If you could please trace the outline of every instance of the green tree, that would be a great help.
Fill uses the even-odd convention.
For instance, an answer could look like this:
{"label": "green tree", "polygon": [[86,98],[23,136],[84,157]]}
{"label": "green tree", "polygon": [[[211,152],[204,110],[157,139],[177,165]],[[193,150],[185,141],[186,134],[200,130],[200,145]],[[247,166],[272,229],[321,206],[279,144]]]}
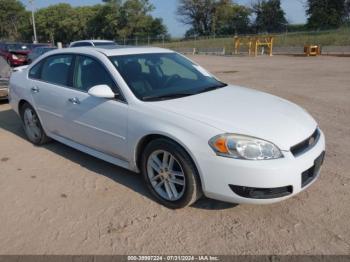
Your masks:
{"label": "green tree", "polygon": [[[147,0],[103,0],[102,4],[91,6],[73,7],[68,4],[58,4],[39,9],[35,14],[38,39],[41,42],[55,42],[59,41],[67,44],[74,40],[89,39],[115,39],[123,37],[127,38],[142,37],[159,37],[167,34],[167,29],[164,25],[162,19],[152,17],[150,13],[154,8],[152,4]],[[4,39],[15,40],[23,40],[30,41],[33,35],[31,21],[31,13],[26,11],[22,3],[18,0],[0,0],[0,37]]]}
{"label": "green tree", "polygon": [[288,23],[285,17],[285,13],[281,7],[281,0],[258,0],[253,3],[252,8],[253,12],[255,15],[254,27],[258,33],[268,32],[269,33],[276,32],[280,32],[286,29]]}
{"label": "green tree", "polygon": [[119,1],[105,1],[107,4],[94,6],[96,11],[92,19],[88,21],[87,25],[90,36],[90,38],[99,39],[97,38],[112,39],[118,37],[118,32],[120,29],[121,11],[121,7]]}
{"label": "green tree", "polygon": [[122,37],[130,38],[137,37],[145,37],[152,33],[151,28],[153,22],[153,18],[148,14],[154,10],[154,5],[150,4],[148,0],[126,0],[122,7],[122,31],[121,33]]}
{"label": "green tree", "polygon": [[249,17],[251,13],[251,10],[241,5],[236,4],[231,0],[181,0],[176,13],[180,16],[180,21],[185,24],[191,26],[191,29],[186,34],[187,37],[195,35],[201,36],[203,35],[226,34],[247,33],[249,30],[249,25],[250,21]]}
{"label": "green tree", "polygon": [[180,0],[179,5],[177,9],[177,13],[180,18],[179,19],[183,24],[190,25],[195,33],[195,34],[200,35],[208,35],[212,34],[212,28],[213,16],[216,0]]}
{"label": "green tree", "polygon": [[58,41],[66,43],[71,39],[74,33],[73,25],[76,13],[74,9],[68,4],[56,4],[58,5],[53,5],[46,8],[39,9],[36,13],[36,23],[39,41],[44,42],[50,41],[53,42]]}
{"label": "green tree", "polygon": [[94,38],[102,38],[113,39],[120,38],[151,37],[155,37],[166,34],[167,30],[163,23],[162,19],[152,17],[150,13],[154,8],[148,0],[127,0],[122,2],[117,0],[104,0],[105,4],[99,6],[96,14],[91,20],[88,25],[89,30],[93,37]]}
{"label": "green tree", "polygon": [[308,17],[307,26],[311,29],[325,29],[336,28],[340,27],[345,20],[346,16],[346,5],[345,0],[307,0],[307,8],[306,13]]}
{"label": "green tree", "polygon": [[30,18],[29,14],[25,9],[22,3],[18,0],[0,0],[0,37],[4,39],[13,40],[19,40],[22,36],[23,29],[28,27],[30,23]]}
{"label": "green tree", "polygon": [[248,33],[250,30],[250,20],[251,10],[244,6],[233,3],[231,0],[221,0],[216,4],[213,22],[213,31],[217,34],[225,35],[242,34]]}

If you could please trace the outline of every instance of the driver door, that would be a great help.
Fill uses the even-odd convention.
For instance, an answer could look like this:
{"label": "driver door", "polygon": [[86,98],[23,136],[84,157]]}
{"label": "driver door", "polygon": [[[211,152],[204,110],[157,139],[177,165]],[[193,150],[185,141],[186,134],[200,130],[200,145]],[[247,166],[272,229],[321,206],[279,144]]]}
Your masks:
{"label": "driver door", "polygon": [[112,90],[117,91],[117,87],[110,74],[102,64],[94,58],[82,55],[76,56],[73,80],[73,87],[70,91],[69,103],[66,108],[65,119],[70,124],[70,136],[73,141],[103,153],[117,158],[123,160],[127,159],[126,147],[128,106],[124,101],[116,99],[107,99],[94,97],[88,94],[88,90],[92,87],[98,85],[108,85]]}

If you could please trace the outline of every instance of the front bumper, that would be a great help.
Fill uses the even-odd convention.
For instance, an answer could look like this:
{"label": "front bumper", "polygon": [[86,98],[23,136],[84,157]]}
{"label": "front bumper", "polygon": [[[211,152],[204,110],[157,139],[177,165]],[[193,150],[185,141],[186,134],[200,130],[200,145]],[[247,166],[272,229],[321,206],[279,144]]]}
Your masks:
{"label": "front bumper", "polygon": [[[286,199],[295,195],[309,187],[312,183],[316,181],[320,173],[318,168],[314,172],[311,179],[305,183],[306,175],[307,170],[311,174],[312,169],[315,165],[315,159],[322,159],[322,154],[325,150],[325,138],[323,133],[321,132],[320,138],[313,148],[301,155],[296,157],[290,152],[283,152],[284,158],[274,160],[256,161],[240,160],[211,155],[206,156],[202,155],[201,159],[197,159],[200,169],[204,193],[207,197],[223,201],[235,203],[266,204],[277,202]],[[260,196],[264,191],[271,194],[271,198],[269,197],[254,198],[243,191],[251,189],[258,189]]]}

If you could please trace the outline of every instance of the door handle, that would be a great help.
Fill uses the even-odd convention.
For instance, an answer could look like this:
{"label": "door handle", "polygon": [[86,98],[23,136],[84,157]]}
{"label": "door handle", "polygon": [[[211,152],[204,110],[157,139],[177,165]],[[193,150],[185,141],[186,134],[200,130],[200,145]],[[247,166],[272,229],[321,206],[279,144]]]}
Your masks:
{"label": "door handle", "polygon": [[32,93],[39,93],[40,91],[38,87],[35,86],[31,88]]}
{"label": "door handle", "polygon": [[80,104],[80,100],[76,97],[72,98],[69,98],[68,101],[73,104],[75,105]]}

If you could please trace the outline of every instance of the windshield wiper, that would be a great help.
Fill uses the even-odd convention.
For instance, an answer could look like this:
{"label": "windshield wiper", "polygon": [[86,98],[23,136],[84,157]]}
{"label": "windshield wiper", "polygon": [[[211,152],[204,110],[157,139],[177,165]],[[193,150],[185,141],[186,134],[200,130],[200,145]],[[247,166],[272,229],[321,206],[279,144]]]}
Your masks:
{"label": "windshield wiper", "polygon": [[172,94],[158,95],[142,97],[144,98],[141,100],[148,101],[152,101],[163,100],[179,98],[193,95],[196,93],[174,93]]}
{"label": "windshield wiper", "polygon": [[222,88],[228,86],[227,84],[223,83],[221,83],[221,84],[208,87],[198,92],[197,94],[201,93],[205,93],[206,92],[211,91]]}
{"label": "windshield wiper", "polygon": [[144,101],[152,101],[163,100],[179,98],[183,97],[190,96],[206,92],[214,90],[225,87],[228,85],[224,83],[221,83],[221,84],[208,87],[198,92],[188,93],[176,93],[161,95],[147,96],[142,99]]}

